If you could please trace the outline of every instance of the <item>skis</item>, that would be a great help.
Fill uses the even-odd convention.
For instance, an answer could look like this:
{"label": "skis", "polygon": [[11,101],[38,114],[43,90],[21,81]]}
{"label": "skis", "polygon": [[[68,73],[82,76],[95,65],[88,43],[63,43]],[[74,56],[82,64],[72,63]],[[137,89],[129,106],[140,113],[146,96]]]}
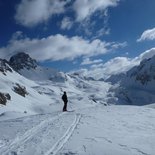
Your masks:
{"label": "skis", "polygon": [[68,110],[66,111],[62,111],[65,112],[74,112],[76,110]]}
{"label": "skis", "polygon": [[74,112],[76,110],[69,110],[66,112]]}

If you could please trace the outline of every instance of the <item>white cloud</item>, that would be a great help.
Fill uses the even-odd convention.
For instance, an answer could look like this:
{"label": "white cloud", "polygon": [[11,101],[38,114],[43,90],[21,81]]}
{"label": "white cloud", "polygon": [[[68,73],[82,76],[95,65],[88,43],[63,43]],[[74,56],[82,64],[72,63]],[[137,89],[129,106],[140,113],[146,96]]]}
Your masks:
{"label": "white cloud", "polygon": [[128,71],[131,68],[137,65],[139,65],[142,60],[150,58],[154,56],[155,54],[155,48],[152,48],[142,53],[138,56],[134,58],[122,57],[116,57],[110,60],[105,63],[103,63],[95,64],[91,65],[90,69],[83,69],[78,72],[82,71],[81,72],[81,74],[83,74],[85,76],[89,76],[93,77],[97,79],[103,78],[106,79],[112,75],[113,75]]}
{"label": "white cloud", "polygon": [[125,42],[115,44],[117,43],[113,42],[112,48],[115,49],[119,48],[123,48],[127,46],[128,44],[125,40]]}
{"label": "white cloud", "polygon": [[151,29],[149,29],[144,31],[139,39],[137,39],[137,42],[140,42],[146,40],[155,40],[155,28]]}
{"label": "white cloud", "polygon": [[65,11],[65,5],[70,1],[68,0],[64,1],[60,0],[22,0],[20,4],[18,5],[16,9],[16,13],[15,17],[16,21],[22,25],[27,26],[25,27],[30,27],[35,26],[40,23],[42,23],[48,21],[51,16],[57,14],[64,13]]}
{"label": "white cloud", "polygon": [[84,20],[89,17],[94,13],[97,11],[107,11],[105,10],[109,7],[112,7],[117,6],[117,5],[120,0],[76,0],[74,4],[73,5],[73,9],[75,10],[76,14],[76,21],[80,21]]}
{"label": "white cloud", "polygon": [[97,36],[100,37],[101,36],[110,34],[110,29],[108,28],[102,28],[98,31],[97,32]]}
{"label": "white cloud", "polygon": [[88,77],[92,77],[96,79],[102,79],[100,78],[106,79],[112,75],[118,74],[124,72],[125,72],[134,66],[139,64],[139,61],[134,60],[136,59],[132,59],[125,57],[116,57],[110,60],[105,63],[94,64],[88,69],[82,69],[78,71],[81,75]]}
{"label": "white cloud", "polygon": [[[17,23],[22,25],[26,27],[33,27],[38,25],[39,24],[45,23],[49,21],[54,15],[58,15],[61,14],[65,16],[62,21],[59,21],[61,30],[70,30],[74,23],[78,23],[81,27],[79,29],[83,32],[88,35],[92,35],[92,33],[95,23],[96,25],[95,20],[93,22],[90,17],[96,13],[97,11],[101,11],[100,15],[99,16],[100,20],[102,20],[103,27],[99,29],[96,33],[96,34],[93,33],[94,37],[95,35],[99,37],[106,34],[109,34],[110,30],[108,27],[108,19],[109,19],[108,15],[107,8],[117,6],[119,1],[122,1],[120,0],[73,0],[75,1],[69,0],[21,0],[21,2],[17,5],[16,10],[15,19]],[[74,15],[75,13],[75,19],[70,20],[72,19],[69,15],[67,18],[67,11],[69,11]]]}
{"label": "white cloud", "polygon": [[67,17],[63,18],[63,19],[61,23],[61,29],[65,30],[63,29],[65,29],[69,30],[72,26],[73,25],[73,21],[70,21],[72,20],[68,17]]}
{"label": "white cloud", "polygon": [[91,71],[93,76],[94,75],[99,78],[107,78],[112,75],[117,74],[124,72],[125,72],[131,68],[132,67],[139,64],[138,63],[138,62],[132,59],[125,57],[115,57],[104,64],[92,65],[91,70],[90,68],[90,73]]}
{"label": "white cloud", "polygon": [[104,60],[99,59],[95,60],[90,60],[90,58],[85,58],[81,64],[81,65],[85,65],[96,64],[100,63]]}
{"label": "white cloud", "polygon": [[[71,37],[64,36],[60,34],[54,35],[52,35],[46,38],[39,39],[37,38],[31,39],[27,37],[21,37],[21,32],[20,34],[20,38],[16,37],[13,37],[9,42],[7,46],[5,47],[0,48],[0,56],[3,56],[3,58],[7,58],[14,54],[18,52],[25,51],[31,55],[34,58],[41,61],[48,60],[72,60],[78,57],[85,56],[85,57],[89,57],[104,54],[108,52],[113,49],[114,43],[110,43],[102,41],[98,39],[96,39],[92,41],[86,40],[81,37],[77,36]],[[15,34],[14,34],[13,36],[19,36]],[[18,31],[17,34],[19,33]]]}
{"label": "white cloud", "polygon": [[14,33],[12,37],[12,39],[16,40],[15,39],[23,38],[23,32],[22,31],[18,31]]}
{"label": "white cloud", "polygon": [[110,33],[110,28],[106,27],[105,27],[103,28],[102,28],[97,31],[96,30],[96,34],[93,34],[93,39],[103,37],[105,35],[109,35]]}

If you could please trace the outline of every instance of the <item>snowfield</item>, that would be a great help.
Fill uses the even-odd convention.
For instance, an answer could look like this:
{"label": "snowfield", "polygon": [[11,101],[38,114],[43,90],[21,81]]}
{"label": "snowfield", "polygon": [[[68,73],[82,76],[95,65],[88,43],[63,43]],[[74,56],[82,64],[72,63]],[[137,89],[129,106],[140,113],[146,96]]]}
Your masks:
{"label": "snowfield", "polygon": [[66,112],[56,111],[51,113],[45,114],[41,114],[24,117],[13,119],[9,119],[0,121],[0,155],[62,155],[71,155],[75,154],[82,155],[146,155],[154,155],[155,150],[154,146],[155,142],[155,110],[151,108],[144,107],[130,106],[112,106],[94,105],[90,104],[90,106],[85,108],[77,109],[73,109],[76,111]]}
{"label": "snowfield", "polygon": [[[155,104],[144,106],[137,106],[115,105],[115,102],[109,106],[108,101],[115,101],[114,94],[107,91],[111,88],[111,84],[101,81],[86,80],[74,75],[64,75],[64,82],[60,77],[59,81],[53,81],[46,79],[38,81],[33,81],[29,80],[14,71],[12,72],[6,72],[6,75],[0,73],[0,92],[5,93],[9,93],[12,99],[7,101],[6,106],[0,104],[0,155],[155,155]],[[69,101],[68,106],[68,112],[62,112],[63,104],[61,98],[63,91],[67,91]],[[14,86],[18,85],[25,87],[27,93],[25,97],[18,94],[14,91]],[[49,76],[44,75],[44,78]],[[54,74],[53,77],[57,77]]]}

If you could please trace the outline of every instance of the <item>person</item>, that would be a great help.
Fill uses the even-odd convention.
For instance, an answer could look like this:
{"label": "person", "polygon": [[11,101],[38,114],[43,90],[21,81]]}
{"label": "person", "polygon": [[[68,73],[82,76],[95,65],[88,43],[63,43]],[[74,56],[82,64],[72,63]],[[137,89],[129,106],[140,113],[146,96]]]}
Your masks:
{"label": "person", "polygon": [[68,100],[66,92],[64,92],[63,96],[62,94],[62,99],[64,103],[63,110],[63,111],[67,111],[67,104]]}

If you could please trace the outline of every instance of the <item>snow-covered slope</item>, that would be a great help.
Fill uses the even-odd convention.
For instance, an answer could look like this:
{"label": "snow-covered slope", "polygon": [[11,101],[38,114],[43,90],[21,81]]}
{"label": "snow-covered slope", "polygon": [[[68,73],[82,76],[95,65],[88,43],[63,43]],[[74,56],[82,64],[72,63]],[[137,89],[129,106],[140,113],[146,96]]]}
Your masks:
{"label": "snow-covered slope", "polygon": [[[19,53],[11,58],[9,62],[5,60],[0,61],[1,63],[0,89],[0,93],[4,94],[9,94],[12,100],[7,100],[6,106],[3,106],[0,110],[1,113],[9,111],[12,111],[31,114],[34,113],[47,112],[52,110],[51,105],[55,107],[58,103],[59,111],[62,107],[61,95],[63,94],[63,91],[67,91],[70,101],[81,105],[81,101],[88,103],[99,103],[106,104],[106,91],[107,93],[110,86],[108,83],[99,81],[87,80],[80,77],[76,75],[66,74],[58,72],[53,70],[43,68],[37,65],[36,61],[31,58],[25,53]],[[22,91],[23,95],[19,95],[16,91]]]}
{"label": "snow-covered slope", "polygon": [[140,64],[139,66],[136,66],[129,70],[123,78],[121,78],[117,87],[115,85],[113,89],[111,89],[115,94],[115,95],[118,99],[116,102],[119,104],[126,104],[141,105],[155,103],[155,97],[154,93],[155,83],[155,56],[152,56],[154,57],[148,59],[144,59]]}
{"label": "snow-covered slope", "polygon": [[79,155],[91,155],[89,154],[98,155],[154,155],[155,150],[154,146],[155,140],[154,129],[155,131],[155,110],[150,108],[143,107],[129,106],[98,106],[89,104],[89,107],[85,107],[86,102],[82,102],[83,106],[78,110],[79,105],[77,104],[74,108],[75,111],[62,113],[57,111],[47,114],[36,115],[3,121],[2,121],[0,116],[0,154],[3,155],[71,155],[75,154]]}
{"label": "snow-covered slope", "polygon": [[0,67],[1,71],[0,72],[0,93],[4,95],[7,94],[9,95],[9,99],[6,99],[6,105],[4,105],[0,104],[0,115],[5,114],[5,112],[15,112],[14,114],[17,112],[19,112],[19,114],[29,114],[36,113],[35,108],[33,107],[42,106],[47,106],[45,102],[45,100],[48,104],[50,100],[44,95],[39,94],[39,92],[33,88],[38,87],[38,86],[39,85],[32,81],[27,79],[16,72],[7,64],[9,63],[3,63],[5,62],[1,60]]}
{"label": "snow-covered slope", "polygon": [[133,68],[129,71],[127,72],[127,76],[130,77],[136,81],[138,82],[136,83],[141,83],[143,85],[147,85],[151,83],[149,82],[153,82],[154,84],[155,78],[155,56],[152,56],[154,57],[148,59],[144,59],[140,64],[139,66]]}

